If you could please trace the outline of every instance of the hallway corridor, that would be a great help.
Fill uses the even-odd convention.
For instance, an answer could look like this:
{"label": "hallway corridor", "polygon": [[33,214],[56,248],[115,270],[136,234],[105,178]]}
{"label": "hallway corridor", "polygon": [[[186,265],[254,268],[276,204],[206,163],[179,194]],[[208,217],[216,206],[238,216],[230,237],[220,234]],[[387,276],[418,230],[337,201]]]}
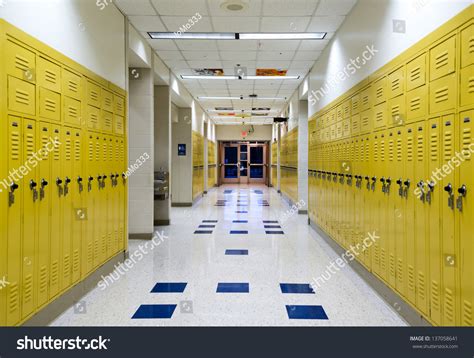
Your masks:
{"label": "hallway corridor", "polygon": [[138,253],[147,241],[131,240],[129,244],[129,256],[137,258],[123,274],[117,273],[92,291],[52,323],[53,326],[138,326],[222,326],[397,326],[406,325],[393,308],[384,302],[348,265],[332,274],[330,278],[313,291],[309,285],[318,277],[339,257],[307,223],[307,215],[290,214],[290,207],[274,189],[263,186],[227,185],[212,190],[192,208],[172,208],[172,224],[168,227],[155,227],[157,234],[164,230],[163,237],[155,235],[157,245],[152,250],[150,241],[140,260]]}

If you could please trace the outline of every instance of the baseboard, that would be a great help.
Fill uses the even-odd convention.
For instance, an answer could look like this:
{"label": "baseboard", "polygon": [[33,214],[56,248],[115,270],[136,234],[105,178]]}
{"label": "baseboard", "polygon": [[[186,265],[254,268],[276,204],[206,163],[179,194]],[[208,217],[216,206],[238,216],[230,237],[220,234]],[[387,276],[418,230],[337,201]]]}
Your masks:
{"label": "baseboard", "polygon": [[[125,252],[120,252],[98,268],[83,280],[72,287],[54,300],[25,322],[24,321],[23,326],[47,326],[53,322],[58,317],[81,300],[81,298],[97,287],[97,284],[102,280],[102,276],[105,276],[115,270],[115,266],[125,261],[127,253]],[[87,305],[83,308],[87,311]],[[85,313],[82,310],[81,313]]]}
{"label": "baseboard", "polygon": [[298,210],[298,214],[301,215],[307,215],[308,213],[308,211],[306,210]]}
{"label": "baseboard", "polygon": [[[373,289],[380,295],[383,300],[387,303],[411,326],[431,326],[431,323],[424,318],[400,296],[383,282],[382,280],[369,271],[360,263],[356,260],[348,260],[349,266]],[[308,223],[338,255],[342,255],[347,250],[341,246],[335,241],[321,228],[313,221],[309,219]]]}
{"label": "baseboard", "polygon": [[154,226],[166,226],[170,225],[170,220],[168,219],[164,219],[162,220],[154,220]]}
{"label": "baseboard", "polygon": [[190,207],[194,204],[187,202],[183,202],[185,203],[171,203],[171,207]]}
{"label": "baseboard", "polygon": [[153,233],[130,233],[129,236],[129,240],[151,240],[153,235]]}

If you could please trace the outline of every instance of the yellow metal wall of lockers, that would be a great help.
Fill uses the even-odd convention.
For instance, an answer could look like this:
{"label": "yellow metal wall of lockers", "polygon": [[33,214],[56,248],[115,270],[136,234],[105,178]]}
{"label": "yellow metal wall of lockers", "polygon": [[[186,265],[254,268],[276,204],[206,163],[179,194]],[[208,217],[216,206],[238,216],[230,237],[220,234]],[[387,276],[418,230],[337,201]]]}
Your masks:
{"label": "yellow metal wall of lockers", "polygon": [[210,140],[208,140],[208,181],[207,185],[208,189],[210,189],[216,185],[217,166],[216,159],[216,143]]}
{"label": "yellow metal wall of lockers", "polygon": [[294,202],[298,202],[298,126],[290,131],[284,136],[281,138],[280,155],[280,190]]}
{"label": "yellow metal wall of lockers", "polygon": [[474,282],[474,226],[474,159],[474,10],[471,6],[403,53],[312,117],[309,123],[309,213],[312,220],[344,248],[363,244],[364,237],[375,231],[380,238],[356,257],[364,266],[398,294],[432,324],[448,326],[452,325],[473,326]]}
{"label": "yellow metal wall of lockers", "polygon": [[2,55],[0,59],[0,108],[1,118],[0,151],[4,156],[0,163],[1,188],[0,193],[0,275],[8,284],[0,290],[0,326],[21,324],[46,305],[90,274],[93,270],[124,249],[126,245],[126,201],[127,192],[124,173],[126,165],[125,92],[6,22],[0,20],[0,43]]}
{"label": "yellow metal wall of lockers", "polygon": [[271,168],[270,185],[272,186],[276,186],[278,178],[277,177],[277,173],[278,157],[277,159],[278,151],[278,142],[274,140],[271,144]]}
{"label": "yellow metal wall of lockers", "polygon": [[193,200],[203,193],[204,189],[204,137],[199,133],[193,130],[192,135],[192,145],[193,165],[192,192]]}

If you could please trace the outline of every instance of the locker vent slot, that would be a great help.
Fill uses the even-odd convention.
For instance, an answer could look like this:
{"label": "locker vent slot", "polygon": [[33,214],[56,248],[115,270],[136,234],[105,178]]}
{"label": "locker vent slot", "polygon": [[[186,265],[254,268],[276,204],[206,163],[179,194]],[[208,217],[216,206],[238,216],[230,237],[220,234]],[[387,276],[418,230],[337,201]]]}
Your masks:
{"label": "locker vent slot", "polygon": [[440,302],[439,285],[437,281],[432,280],[431,283],[431,306],[433,310],[439,312],[440,308]]}
{"label": "locker vent slot", "polygon": [[397,279],[399,283],[402,283],[404,281],[403,272],[403,260],[399,258],[397,261]]}
{"label": "locker vent slot", "polygon": [[447,322],[443,322],[447,325],[449,325],[449,323],[454,323],[454,296],[452,290],[448,288],[445,288],[444,313],[444,315],[447,320]]}
{"label": "locker vent slot", "polygon": [[15,132],[11,132],[11,137],[10,135],[11,140],[10,147],[10,153],[11,153],[10,157],[12,161],[16,161],[20,159],[20,137],[18,132],[14,131]]}
{"label": "locker vent slot", "polygon": [[[464,128],[462,132],[462,147],[463,145],[462,153],[470,153],[471,137],[471,128]],[[469,155],[468,155],[464,157],[466,160],[470,160],[471,156]]]}
{"label": "locker vent slot", "polygon": [[53,84],[56,84],[57,82],[57,76],[55,72],[49,70],[45,70],[45,80]]}
{"label": "locker vent slot", "polygon": [[19,309],[19,298],[18,285],[15,281],[15,283],[10,283],[9,288],[9,295],[8,300],[9,312],[12,314],[17,310]]}
{"label": "locker vent slot", "polygon": [[400,87],[401,83],[400,78],[397,78],[392,81],[392,91],[394,92],[400,89]]}
{"label": "locker vent slot", "polygon": [[89,242],[87,245],[87,261],[88,263],[92,268],[93,264],[93,259],[94,255],[93,250],[93,242]]}
{"label": "locker vent slot", "polygon": [[421,272],[419,270],[418,275],[417,290],[418,296],[422,301],[425,300],[426,290],[425,284],[426,285],[425,275]]}
{"label": "locker vent slot", "polygon": [[393,105],[391,109],[391,111],[392,117],[399,116],[401,112],[400,110],[400,106],[398,103],[397,105]]}
{"label": "locker vent slot", "polygon": [[395,277],[396,275],[395,262],[395,258],[393,254],[391,253],[390,252],[389,263],[389,267],[390,275],[391,277]]}
{"label": "locker vent slot", "polygon": [[28,302],[32,301],[33,297],[33,276],[30,274],[25,277],[24,287],[23,298],[24,302]]}
{"label": "locker vent slot", "polygon": [[453,154],[453,150],[452,145],[453,147],[452,133],[450,132],[445,132],[444,139],[444,159],[447,163],[452,158]]}
{"label": "locker vent slot", "polygon": [[376,96],[378,99],[383,97],[383,87],[379,87],[378,89],[377,87]]}
{"label": "locker vent slot", "polygon": [[414,68],[410,71],[410,81],[413,82],[419,79],[420,79],[421,75],[421,68],[422,67],[418,66]]}
{"label": "locker vent slot", "polygon": [[430,137],[430,156],[432,161],[437,162],[438,162],[439,158],[438,157],[438,134],[436,133],[432,133]]}
{"label": "locker vent slot", "polygon": [[402,141],[401,139],[397,139],[397,161],[400,162],[402,161]]}
{"label": "locker vent slot", "polygon": [[72,106],[68,106],[68,116],[72,118],[77,119],[78,115],[78,110],[77,108]]}
{"label": "locker vent slot", "polygon": [[59,146],[56,146],[54,149],[53,156],[53,160],[55,161],[59,161],[60,159],[60,150]]}
{"label": "locker vent slot", "polygon": [[472,77],[469,77],[468,82],[468,93],[474,93],[474,76],[470,76]]}
{"label": "locker vent slot", "polygon": [[414,292],[415,290],[415,279],[414,268],[412,265],[408,265],[408,288],[410,292]]}
{"label": "locker vent slot", "polygon": [[395,141],[391,140],[389,142],[389,161],[393,162],[394,158],[394,142]]}
{"label": "locker vent slot", "polygon": [[88,159],[89,161],[93,161],[94,159],[94,146],[93,142],[89,141],[88,152]]}
{"label": "locker vent slot", "polygon": [[415,111],[419,110],[421,107],[421,97],[414,97],[416,98],[412,98],[410,102],[410,110],[414,112]]}
{"label": "locker vent slot", "polygon": [[79,83],[75,81],[71,80],[69,80],[68,83],[68,89],[69,91],[74,93],[78,93],[79,85]]}
{"label": "locker vent slot", "polygon": [[71,270],[70,263],[70,255],[68,254],[64,256],[63,261],[63,267],[64,271],[63,272],[64,278],[67,278],[70,274]]}
{"label": "locker vent slot", "polygon": [[408,137],[407,140],[407,160],[411,162],[412,160],[413,162],[413,139],[412,137]]}
{"label": "locker vent slot", "polygon": [[469,54],[470,53],[474,53],[474,36],[471,36],[468,41]]}
{"label": "locker vent slot", "polygon": [[80,259],[79,250],[75,250],[73,254],[73,272],[79,272],[80,266]]}
{"label": "locker vent slot", "polygon": [[105,99],[105,104],[107,107],[111,106],[112,102],[111,98],[107,97]]}
{"label": "locker vent slot", "polygon": [[370,96],[366,95],[362,97],[362,104],[365,106],[367,106],[369,102],[369,97]]}
{"label": "locker vent slot", "polygon": [[377,124],[378,123],[382,123],[383,121],[383,112],[381,111],[379,112],[377,112],[376,117]]}
{"label": "locker vent slot", "polygon": [[442,52],[441,52],[435,56],[435,67],[437,70],[441,68],[442,67],[447,65],[449,60],[449,55],[447,50]]}
{"label": "locker vent slot", "polygon": [[[29,105],[30,103],[30,97],[29,93],[18,88],[16,88],[15,91],[15,101],[18,103],[25,105]],[[47,103],[46,104],[47,106]]]}
{"label": "locker vent slot", "polygon": [[66,161],[70,161],[71,159],[71,142],[70,138],[67,138],[65,142],[65,152],[64,150],[65,155],[65,159]]}
{"label": "locker vent slot", "polygon": [[56,286],[58,283],[59,276],[58,267],[58,261],[56,260],[52,262],[51,269],[51,284],[52,286]]}
{"label": "locker vent slot", "polygon": [[48,275],[47,268],[46,266],[42,266],[40,269],[39,278],[40,279],[39,286],[39,291],[42,293],[46,293],[48,285]]}
{"label": "locker vent slot", "polygon": [[463,315],[462,319],[464,327],[465,326],[471,326],[473,325],[472,314],[472,304],[468,301],[464,300],[463,303]]}
{"label": "locker vent slot", "polygon": [[75,161],[80,161],[81,157],[81,142],[79,140],[75,140],[74,143],[74,149]]}
{"label": "locker vent slot", "polygon": [[447,101],[449,98],[449,90],[448,86],[444,86],[439,88],[435,91],[434,101],[435,103],[439,103]]}
{"label": "locker vent slot", "polygon": [[23,72],[29,70],[31,66],[29,60],[26,58],[18,54],[16,54],[15,57],[15,67]]}
{"label": "locker vent slot", "polygon": [[96,154],[95,152],[96,156],[94,157],[96,157],[96,161],[99,162],[100,160],[100,144],[98,143],[96,143]]}
{"label": "locker vent slot", "polygon": [[91,90],[90,93],[90,99],[95,102],[97,102],[99,98],[99,93],[93,90]]}
{"label": "locker vent slot", "polygon": [[32,134],[31,133],[27,133],[26,136],[26,156],[28,160],[34,153],[34,138]]}

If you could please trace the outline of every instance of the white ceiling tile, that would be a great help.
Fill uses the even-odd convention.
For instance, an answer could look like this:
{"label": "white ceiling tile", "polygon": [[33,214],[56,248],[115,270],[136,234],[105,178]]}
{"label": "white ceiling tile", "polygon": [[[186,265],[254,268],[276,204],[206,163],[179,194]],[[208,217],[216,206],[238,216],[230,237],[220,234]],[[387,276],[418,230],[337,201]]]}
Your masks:
{"label": "white ceiling tile", "polygon": [[222,60],[230,61],[236,59],[240,60],[236,63],[240,63],[240,61],[250,61],[256,60],[257,56],[257,52],[255,51],[222,51],[220,52]]}
{"label": "white ceiling tile", "polygon": [[298,61],[300,60],[305,61],[314,61],[318,59],[321,53],[321,51],[298,51],[293,59]]}
{"label": "white ceiling tile", "polygon": [[284,33],[289,32],[305,32],[311,18],[310,16],[302,17],[304,16],[292,17],[280,17],[262,17],[260,32],[282,32]]}
{"label": "white ceiling tile", "polygon": [[345,18],[344,16],[317,16],[312,18],[311,22],[308,28],[308,32],[335,32],[343,22]]}
{"label": "white ceiling tile", "polygon": [[151,45],[153,49],[158,50],[178,51],[179,49],[178,48],[173,40],[164,40],[160,39],[160,40],[153,39],[149,39],[148,42]]}
{"label": "white ceiling tile", "polygon": [[194,69],[201,68],[215,68],[220,69],[222,68],[222,64],[221,61],[214,60],[206,61],[199,60],[194,60],[192,61],[188,61],[189,66]]}
{"label": "white ceiling tile", "polygon": [[157,15],[154,9],[150,4],[149,0],[114,0],[114,4],[128,16],[135,15]]}
{"label": "white ceiling tile", "polygon": [[239,41],[235,40],[219,40],[221,41],[217,41],[217,45],[220,50],[225,51],[256,51],[258,48],[258,41],[256,40],[247,40],[243,41],[243,40]]}
{"label": "white ceiling tile", "polygon": [[181,61],[173,60],[169,59],[171,60],[164,60],[165,64],[172,69],[177,69],[175,70],[182,69],[189,69],[189,66],[186,61],[182,60]]}
{"label": "white ceiling tile", "polygon": [[195,60],[219,60],[219,53],[216,51],[182,51],[182,53],[186,60],[190,61]]}
{"label": "white ceiling tile", "polygon": [[158,54],[159,57],[164,60],[185,60],[179,51],[159,51]]}
{"label": "white ceiling tile", "polygon": [[214,26],[214,30],[217,32],[259,32],[260,17],[213,17],[212,22]]}
{"label": "white ceiling tile", "polygon": [[167,31],[163,24],[158,16],[129,16],[129,19],[132,24],[137,30],[142,32],[155,31]]}
{"label": "white ceiling tile", "polygon": [[154,6],[160,15],[171,15],[175,16],[184,15],[193,15],[196,13],[200,13],[202,16],[207,15],[206,0],[151,0]]}
{"label": "white ceiling tile", "polygon": [[290,68],[287,73],[288,76],[300,76],[300,78],[304,78],[306,75],[308,71],[309,70],[303,69],[291,69],[291,65]]}
{"label": "white ceiling tile", "polygon": [[280,52],[276,51],[259,51],[258,54],[258,59],[259,61],[264,60],[272,60],[281,61],[292,60],[293,56],[294,56],[294,52],[288,51],[284,51]]}
{"label": "white ceiling tile", "polygon": [[295,51],[298,47],[301,41],[299,40],[262,40],[258,42],[258,48],[259,50],[268,51]]}
{"label": "white ceiling tile", "polygon": [[312,61],[296,60],[294,60],[289,67],[291,69],[307,69],[311,68],[314,64],[316,62]]}
{"label": "white ceiling tile", "polygon": [[236,60],[223,60],[222,62],[224,67],[229,68],[233,68],[238,64],[242,65],[240,66],[242,67],[246,67],[247,69],[252,68],[256,68],[256,61],[245,61],[238,59],[234,59]]}
{"label": "white ceiling tile", "polygon": [[241,10],[237,11],[231,11],[227,9],[221,7],[221,4],[225,2],[222,0],[208,0],[211,16],[231,16],[235,17],[240,16],[260,16],[261,6],[261,0],[252,0],[243,2],[248,5]]}
{"label": "white ceiling tile", "polygon": [[316,10],[316,15],[347,15],[358,0],[336,0],[338,1],[330,0],[320,0],[320,1]]}
{"label": "white ceiling tile", "polygon": [[301,41],[301,46],[300,44],[299,50],[306,51],[321,51],[326,47],[329,42],[329,40],[324,39],[326,40],[305,40]]}
{"label": "white ceiling tile", "polygon": [[[189,17],[175,16],[161,16],[162,20],[164,24],[165,24],[169,31],[176,32],[186,24],[189,22]],[[212,30],[211,22],[209,17],[205,17],[203,16],[200,20],[190,27],[186,32],[211,32]]]}
{"label": "white ceiling tile", "polygon": [[176,44],[179,49],[186,51],[218,51],[217,45],[215,40],[175,40]]}
{"label": "white ceiling tile", "polygon": [[312,15],[316,8],[318,0],[264,0],[263,13],[264,16],[280,16],[283,14],[290,16],[303,16]]}
{"label": "white ceiling tile", "polygon": [[269,68],[286,69],[289,67],[290,63],[290,61],[284,61],[286,60],[281,61],[273,60],[275,61],[258,60],[257,63],[256,67],[259,68]]}

